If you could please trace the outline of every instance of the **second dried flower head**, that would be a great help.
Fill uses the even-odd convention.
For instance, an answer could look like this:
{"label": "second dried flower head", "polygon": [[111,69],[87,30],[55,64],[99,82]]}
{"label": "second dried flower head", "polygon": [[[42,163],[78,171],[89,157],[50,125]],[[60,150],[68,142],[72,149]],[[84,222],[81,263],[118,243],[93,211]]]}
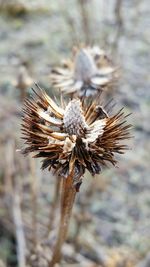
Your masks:
{"label": "second dried flower head", "polygon": [[84,47],[80,49],[77,49],[73,59],[65,63],[64,66],[52,69],[51,75],[51,79],[52,83],[56,88],[61,89],[64,93],[76,95],[81,96],[86,95],[84,96],[89,96],[97,94],[99,92],[110,88],[116,79],[116,69],[107,55],[105,51],[96,46],[92,47]]}

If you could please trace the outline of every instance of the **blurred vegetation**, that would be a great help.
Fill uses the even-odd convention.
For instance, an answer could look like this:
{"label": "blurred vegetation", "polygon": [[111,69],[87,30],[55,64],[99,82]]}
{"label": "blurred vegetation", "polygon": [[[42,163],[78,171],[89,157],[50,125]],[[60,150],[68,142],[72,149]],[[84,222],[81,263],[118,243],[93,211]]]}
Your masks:
{"label": "blurred vegetation", "polygon": [[[44,0],[0,0],[0,67],[1,71],[0,80],[0,210],[0,267],[17,266],[17,252],[20,257],[20,267],[24,267],[23,247],[27,245],[27,252],[33,250],[35,242],[40,243],[43,236],[47,236],[47,228],[51,228],[49,239],[44,245],[44,252],[38,246],[36,252],[42,260],[45,255],[51,256],[51,250],[54,242],[59,212],[58,205],[55,205],[55,177],[47,171],[41,172],[38,160],[34,161],[29,157],[25,159],[18,150],[22,147],[23,143],[20,138],[20,130],[22,111],[22,102],[25,96],[30,93],[30,86],[36,81],[51,95],[58,95],[51,86],[49,74],[53,66],[62,62],[64,58],[69,58],[72,52],[72,48],[82,43],[91,45],[96,44],[108,51],[116,65],[121,68],[121,77],[118,85],[111,96],[119,107],[124,106],[126,112],[133,112],[130,120],[133,125],[133,133],[134,137],[130,145],[132,149],[124,156],[120,158],[119,168],[104,170],[99,177],[91,178],[89,174],[85,175],[82,187],[78,195],[68,238],[63,250],[64,259],[61,266],[83,266],[133,267],[150,267],[149,255],[150,251],[150,183],[149,174],[150,168],[149,164],[150,160],[150,127],[149,120],[150,104],[149,47],[150,43],[149,28],[149,18],[150,6],[148,0],[136,0],[132,1],[126,0],[67,0],[52,1]],[[17,230],[24,231],[26,240],[21,239],[22,247],[18,251],[17,243],[19,236]],[[55,209],[55,220],[51,226],[51,207]]]}

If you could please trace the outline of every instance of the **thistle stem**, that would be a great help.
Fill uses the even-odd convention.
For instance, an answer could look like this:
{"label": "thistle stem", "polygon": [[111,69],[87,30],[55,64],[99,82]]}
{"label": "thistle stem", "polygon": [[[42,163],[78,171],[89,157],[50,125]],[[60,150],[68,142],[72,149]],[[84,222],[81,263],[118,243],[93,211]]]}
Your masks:
{"label": "thistle stem", "polygon": [[66,179],[62,178],[63,180],[62,186],[61,203],[61,214],[59,226],[58,235],[55,247],[54,246],[54,251],[53,253],[51,262],[49,263],[49,267],[51,267],[55,266],[56,263],[60,262],[61,256],[61,252],[62,246],[65,241],[70,220],[73,204],[75,199],[76,191],[75,187],[73,185],[73,179],[72,175],[69,175]]}
{"label": "thistle stem", "polygon": [[49,234],[53,227],[55,216],[56,209],[59,201],[60,186],[61,182],[60,184],[61,179],[58,177],[57,176],[54,192],[54,198],[52,204],[50,208],[51,208],[50,213],[49,221],[48,226],[48,231],[46,235],[47,236]]}

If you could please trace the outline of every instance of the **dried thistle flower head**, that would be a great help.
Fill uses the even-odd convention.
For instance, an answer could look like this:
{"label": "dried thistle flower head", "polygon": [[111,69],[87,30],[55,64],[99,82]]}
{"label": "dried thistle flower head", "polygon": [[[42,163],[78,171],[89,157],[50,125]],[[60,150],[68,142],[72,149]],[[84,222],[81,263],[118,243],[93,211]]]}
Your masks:
{"label": "dried thistle flower head", "polygon": [[79,96],[85,95],[88,96],[93,95],[101,91],[106,89],[111,86],[115,79],[115,74],[116,70],[113,66],[112,63],[108,57],[105,52],[95,45],[94,47],[88,47],[82,48],[77,50],[72,61],[71,60],[67,62],[61,67],[52,69],[51,76],[51,80],[53,85],[57,88],[61,89],[64,93],[69,94],[75,94]]}
{"label": "dried thistle flower head", "polygon": [[77,187],[81,182],[80,178],[84,173],[86,169],[93,175],[100,173],[101,167],[106,165],[107,162],[111,162],[114,166],[116,163],[114,156],[115,153],[123,153],[127,146],[121,143],[125,139],[129,139],[129,131],[130,125],[126,124],[125,117],[123,111],[121,110],[114,115],[109,116],[105,110],[95,101],[87,105],[87,104],[78,99],[72,99],[64,108],[64,105],[58,106],[42,89],[37,92],[34,91],[35,96],[25,101],[23,124],[22,123],[23,138],[27,141],[24,143],[28,146],[23,151],[25,154],[31,152],[36,152],[35,157],[43,157],[42,169],[48,168],[50,170],[51,168],[55,169],[57,173],[63,177],[67,178],[69,174],[73,174],[74,179],[74,183]]}

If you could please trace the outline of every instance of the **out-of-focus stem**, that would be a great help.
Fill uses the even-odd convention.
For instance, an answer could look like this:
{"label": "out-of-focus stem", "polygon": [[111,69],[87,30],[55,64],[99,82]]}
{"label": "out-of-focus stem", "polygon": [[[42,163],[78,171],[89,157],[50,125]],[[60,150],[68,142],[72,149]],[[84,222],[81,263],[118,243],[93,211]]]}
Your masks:
{"label": "out-of-focus stem", "polygon": [[115,5],[114,11],[116,26],[116,31],[113,44],[112,47],[112,53],[116,54],[117,50],[118,50],[119,40],[120,38],[123,33],[124,28],[123,27],[123,21],[122,10],[123,0],[116,0]]}
{"label": "out-of-focus stem", "polygon": [[9,209],[13,219],[13,222],[15,227],[17,246],[17,254],[18,266],[21,267],[25,267],[26,265],[26,242],[25,235],[22,218],[21,204],[20,189],[19,180],[18,182],[16,173],[15,156],[15,142],[12,138],[7,142],[6,147],[6,151],[5,156],[6,166],[7,166],[5,175],[6,181],[5,188],[6,198],[10,201],[6,201],[7,208]]}
{"label": "out-of-focus stem", "polygon": [[123,4],[122,0],[116,0],[115,8],[114,11],[116,19],[116,21],[117,25],[121,27],[123,22],[122,19],[123,19],[122,16],[122,4]]}
{"label": "out-of-focus stem", "polygon": [[13,219],[16,231],[17,247],[18,267],[25,267],[26,265],[26,244],[23,225],[22,218],[22,216],[20,204],[20,197],[18,193],[19,192],[14,192],[13,196],[12,194],[12,198],[13,208],[12,206]]}
{"label": "out-of-focus stem", "polygon": [[78,0],[78,3],[80,10],[81,15],[82,23],[83,32],[85,36],[85,40],[86,44],[89,44],[90,40],[90,35],[91,35],[90,31],[90,27],[89,18],[86,5],[86,1],[82,0]]}
{"label": "out-of-focus stem", "polygon": [[51,262],[49,263],[49,267],[51,267],[55,266],[56,263],[60,262],[61,256],[61,252],[62,246],[66,238],[70,219],[73,205],[75,199],[76,191],[75,187],[73,185],[73,179],[72,175],[69,175],[66,179],[62,178],[63,180],[62,188],[61,203],[61,216],[59,226],[58,235],[52,258]]}
{"label": "out-of-focus stem", "polygon": [[38,191],[37,193],[38,187],[38,181],[35,171],[36,168],[35,167],[34,161],[31,157],[30,159],[30,167],[32,179],[31,180],[31,193],[32,209],[32,224],[33,242],[33,246],[36,247],[37,245],[37,232],[38,234],[37,225],[37,214],[38,206],[37,197]]}

